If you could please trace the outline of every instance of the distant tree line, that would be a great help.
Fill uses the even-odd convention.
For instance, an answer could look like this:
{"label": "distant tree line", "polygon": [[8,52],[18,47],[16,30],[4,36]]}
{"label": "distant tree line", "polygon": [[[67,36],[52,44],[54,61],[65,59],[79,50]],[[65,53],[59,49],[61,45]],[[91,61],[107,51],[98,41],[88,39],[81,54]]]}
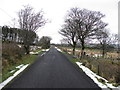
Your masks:
{"label": "distant tree line", "polygon": [[33,37],[29,39],[31,40],[29,40],[31,45],[37,43],[38,39],[38,37],[36,33],[30,30],[30,31],[20,29],[16,28],[12,28],[7,26],[3,26],[2,29],[2,40],[3,44],[5,42],[10,42],[8,43],[15,42],[16,43],[23,44],[23,43],[27,37],[26,38],[27,35],[25,34],[29,34],[29,36]]}
{"label": "distant tree line", "polygon": [[42,36],[38,43],[43,49],[51,48],[50,47],[50,41],[52,40],[51,37],[47,36],[43,36],[43,38]]}

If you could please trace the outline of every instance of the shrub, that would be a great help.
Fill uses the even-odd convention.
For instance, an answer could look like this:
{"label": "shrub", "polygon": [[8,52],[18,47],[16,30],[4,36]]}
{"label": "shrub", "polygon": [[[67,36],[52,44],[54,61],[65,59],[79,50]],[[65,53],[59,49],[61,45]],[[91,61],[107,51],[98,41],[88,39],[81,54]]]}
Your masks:
{"label": "shrub", "polygon": [[13,64],[17,63],[18,59],[22,59],[21,58],[24,54],[24,50],[22,48],[18,47],[18,45],[14,43],[3,43],[2,46],[2,57],[3,63],[3,67],[8,66],[8,64]]}
{"label": "shrub", "polygon": [[115,78],[116,83],[119,83],[120,85],[120,63],[119,66],[116,67]]}

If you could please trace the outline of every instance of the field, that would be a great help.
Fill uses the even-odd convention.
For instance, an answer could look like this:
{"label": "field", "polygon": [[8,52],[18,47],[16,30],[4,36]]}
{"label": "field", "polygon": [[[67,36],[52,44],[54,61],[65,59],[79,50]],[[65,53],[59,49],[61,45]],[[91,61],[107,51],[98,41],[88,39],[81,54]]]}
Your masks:
{"label": "field", "polygon": [[[86,55],[92,57],[98,57],[96,58],[102,57],[102,50],[98,49],[85,49]],[[109,59],[113,59],[114,60],[118,58],[119,56],[117,52],[115,51],[111,51],[106,53],[104,58]],[[70,54],[72,54],[72,48],[68,47],[61,47],[63,48],[59,47]],[[78,56],[79,57],[81,53],[81,49],[80,48],[76,48],[75,55],[76,56]]]}

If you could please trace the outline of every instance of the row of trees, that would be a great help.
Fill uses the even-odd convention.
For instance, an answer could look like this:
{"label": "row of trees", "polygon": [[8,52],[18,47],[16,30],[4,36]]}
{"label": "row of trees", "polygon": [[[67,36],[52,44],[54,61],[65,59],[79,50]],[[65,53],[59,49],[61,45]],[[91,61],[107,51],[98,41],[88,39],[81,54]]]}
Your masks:
{"label": "row of trees", "polygon": [[40,45],[43,49],[50,48],[50,42],[52,39],[52,38],[48,36],[45,36],[41,37],[41,38],[38,43],[38,45]]}
{"label": "row of trees", "polygon": [[78,42],[81,44],[81,57],[85,55],[84,54],[85,45],[88,41],[89,43],[89,40],[97,39],[100,43],[103,49],[103,57],[105,53],[105,46],[107,43],[108,38],[109,36],[107,32],[106,31],[106,27],[108,24],[102,21],[102,18],[106,16],[101,13],[96,11],[91,11],[86,9],[72,8],[68,13],[65,19],[65,21],[64,26],[63,24],[61,31],[60,29],[59,33],[64,36],[64,41],[67,41],[73,48],[73,54],[75,54],[75,49]]}
{"label": "row of trees", "polygon": [[22,44],[24,41],[25,43],[26,35],[26,34],[30,34],[28,35],[33,37],[31,38],[30,39],[30,44],[34,44],[38,42],[38,37],[36,33],[32,31],[23,30],[16,28],[11,28],[7,26],[3,26],[2,29],[2,40],[3,44],[5,42],[14,42]]}

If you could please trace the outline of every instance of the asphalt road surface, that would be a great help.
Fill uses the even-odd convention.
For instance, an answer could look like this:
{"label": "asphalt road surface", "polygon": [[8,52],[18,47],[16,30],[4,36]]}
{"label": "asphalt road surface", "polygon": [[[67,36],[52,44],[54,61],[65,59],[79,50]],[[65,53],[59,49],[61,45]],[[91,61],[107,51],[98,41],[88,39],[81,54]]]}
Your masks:
{"label": "asphalt road surface", "polygon": [[5,88],[95,88],[100,89],[97,84],[94,83],[88,76],[83,73],[83,71],[78,68],[75,67],[68,59],[65,55],[58,51],[54,48],[51,48],[45,55],[41,56],[38,57],[36,61],[21,74],[16,78],[9,83]]}

